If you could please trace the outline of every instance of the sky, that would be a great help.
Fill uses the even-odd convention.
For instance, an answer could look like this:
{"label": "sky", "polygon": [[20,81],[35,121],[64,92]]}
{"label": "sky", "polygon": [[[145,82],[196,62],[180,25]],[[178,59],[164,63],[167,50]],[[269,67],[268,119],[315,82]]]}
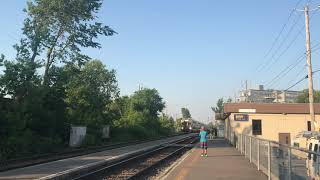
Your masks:
{"label": "sky", "polygon": [[[97,16],[99,21],[113,28],[118,34],[111,37],[101,37],[97,40],[102,44],[102,49],[86,49],[86,53],[93,58],[102,60],[107,67],[116,70],[121,95],[130,95],[139,88],[139,84],[144,87],[157,89],[166,102],[167,107],[165,112],[175,117],[181,117],[180,109],[185,106],[189,109],[193,118],[206,123],[213,118],[213,113],[210,108],[220,98],[233,98],[238,91],[244,88],[244,80],[248,81],[249,88],[254,88],[259,84],[264,84],[266,88],[285,89],[305,76],[307,71],[304,55],[305,47],[304,13],[294,9],[298,3],[297,9],[303,9],[307,0],[231,0],[227,1],[207,0],[111,0],[104,0],[103,6]],[[26,14],[21,10],[25,7],[27,0],[6,0],[0,8],[0,52],[10,58],[15,58],[15,52],[12,45],[18,42],[21,37],[21,28]],[[320,9],[310,12],[311,45],[314,46],[312,56],[313,70],[320,69],[320,16]],[[302,90],[308,86],[304,80],[291,90]],[[320,5],[320,1],[308,1],[311,10]],[[319,89],[319,75],[315,73],[314,82],[315,89]],[[282,33],[278,36],[282,29]]]}

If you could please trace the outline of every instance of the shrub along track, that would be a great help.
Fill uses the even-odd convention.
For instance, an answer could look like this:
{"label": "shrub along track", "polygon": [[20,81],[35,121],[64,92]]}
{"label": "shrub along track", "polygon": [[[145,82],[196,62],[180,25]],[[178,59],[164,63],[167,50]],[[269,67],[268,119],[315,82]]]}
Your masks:
{"label": "shrub along track", "polygon": [[174,134],[176,135],[165,136],[154,138],[147,139],[143,140],[137,140],[125,142],[114,144],[99,146],[69,150],[63,152],[55,153],[44,154],[40,155],[23,158],[15,159],[10,160],[0,161],[0,172],[13,169],[20,168],[50,162],[63,159],[89,154],[103,151],[118,148],[127,146],[135,144],[139,144],[142,143],[161,139],[175,136],[182,135],[183,134]]}
{"label": "shrub along track", "polygon": [[149,179],[154,177],[162,170],[184,154],[186,152],[192,148],[197,140],[197,137],[193,137],[165,146],[161,146],[157,148],[131,157],[126,159],[98,169],[82,175],[73,179],[84,180],[94,179],[101,180],[99,179],[112,180],[137,179]]}

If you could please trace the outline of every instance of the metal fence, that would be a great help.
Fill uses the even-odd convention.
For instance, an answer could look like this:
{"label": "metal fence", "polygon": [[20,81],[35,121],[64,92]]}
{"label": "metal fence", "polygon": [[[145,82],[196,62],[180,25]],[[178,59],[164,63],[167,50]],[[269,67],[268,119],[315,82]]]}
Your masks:
{"label": "metal fence", "polygon": [[314,152],[299,148],[290,146],[273,141],[258,138],[246,135],[240,134],[233,134],[230,139],[230,143],[234,145],[243,155],[256,165],[258,170],[260,170],[265,173],[268,177],[268,179],[293,180],[315,179],[319,179],[319,173],[320,171],[319,166],[320,154],[314,153]]}

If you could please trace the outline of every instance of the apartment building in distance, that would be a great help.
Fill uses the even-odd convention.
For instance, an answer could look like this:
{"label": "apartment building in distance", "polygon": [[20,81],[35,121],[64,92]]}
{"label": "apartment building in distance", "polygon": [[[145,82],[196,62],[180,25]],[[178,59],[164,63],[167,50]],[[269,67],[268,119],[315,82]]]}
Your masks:
{"label": "apartment building in distance", "polygon": [[248,89],[240,91],[239,95],[236,99],[236,102],[239,103],[247,102],[248,103],[294,103],[296,98],[303,92],[299,91],[286,91],[270,89],[265,90],[263,85],[259,85],[259,89]]}

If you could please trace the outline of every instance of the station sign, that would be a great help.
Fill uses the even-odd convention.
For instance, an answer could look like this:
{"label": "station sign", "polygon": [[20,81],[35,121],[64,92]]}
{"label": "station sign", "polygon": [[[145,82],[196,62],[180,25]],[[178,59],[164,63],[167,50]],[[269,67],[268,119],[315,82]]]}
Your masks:
{"label": "station sign", "polygon": [[241,113],[256,113],[256,109],[239,109],[238,112]]}
{"label": "station sign", "polygon": [[234,121],[248,121],[249,119],[249,115],[247,114],[234,114]]}

